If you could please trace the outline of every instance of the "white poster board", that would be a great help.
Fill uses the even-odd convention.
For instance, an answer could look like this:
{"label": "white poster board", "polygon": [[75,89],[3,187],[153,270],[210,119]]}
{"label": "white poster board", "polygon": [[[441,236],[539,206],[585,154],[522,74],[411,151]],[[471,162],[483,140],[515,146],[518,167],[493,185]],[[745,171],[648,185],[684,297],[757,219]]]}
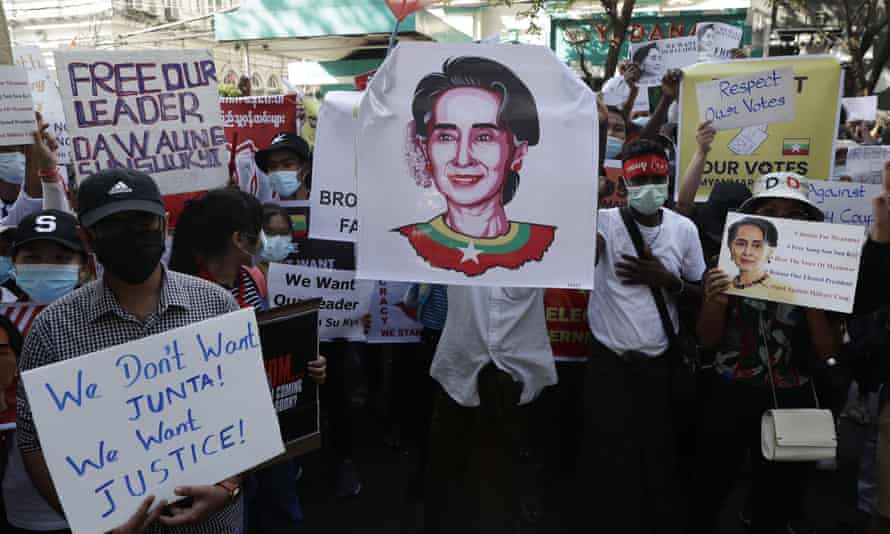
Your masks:
{"label": "white poster board", "polygon": [[334,91],[326,94],[319,113],[313,156],[312,188],[310,192],[310,204],[312,217],[309,229],[309,238],[355,242],[358,232],[356,181],[356,153],[355,140],[358,106],[363,93],[355,91]]}
{"label": "white poster board", "polygon": [[764,71],[695,84],[698,100],[699,116],[701,121],[712,121],[712,127],[719,131],[752,126],[760,126],[773,123],[790,121],[794,119],[794,83],[792,67],[783,67]]}
{"label": "white poster board", "polygon": [[862,228],[856,225],[821,223],[747,215],[733,212],[727,215],[724,237],[718,267],[732,279],[728,294],[844,313],[852,313],[858,275],[860,254],[865,238]]}
{"label": "white poster board", "polygon": [[824,222],[830,223],[859,225],[868,228],[873,219],[872,200],[882,192],[882,185],[858,183],[809,180],[807,184],[808,188],[808,196],[826,216]]}
{"label": "white poster board", "polygon": [[631,60],[640,67],[641,74],[640,85],[644,87],[660,85],[663,77],[668,70],[675,69],[681,69],[697,62],[699,58],[697,38],[690,36],[635,43],[631,44],[629,52]]}
{"label": "white poster board", "polygon": [[[601,90],[606,106],[613,106],[622,109],[630,93],[630,88],[627,84],[622,76],[616,75],[606,81]],[[632,112],[649,112],[650,106],[648,95],[648,90],[644,87],[640,87],[632,108]]]}
{"label": "white poster board", "polygon": [[319,310],[319,338],[323,341],[338,339],[346,339],[352,341],[365,341],[366,337],[362,319],[369,311],[371,296],[375,283],[367,280],[356,280],[353,271],[332,270],[276,263],[271,263],[268,274],[269,302],[274,307],[297,303],[301,301],[320,297],[322,301]]}
{"label": "white poster board", "polygon": [[71,50],[55,52],[55,60],[71,142],[75,171],[78,181],[100,170],[120,166],[141,170],[153,177],[164,195],[186,193],[220,187],[228,183],[228,156],[219,102],[217,78],[212,53],[207,50],[178,49],[174,50],[121,50],[117,51]]}
{"label": "white poster board", "polygon": [[371,326],[367,338],[368,344],[379,343],[416,343],[420,341],[420,336],[423,326],[407,314],[402,304],[403,299],[412,284],[404,282],[394,282],[378,281],[373,293],[371,301]]}
{"label": "white poster board", "polygon": [[875,95],[870,96],[858,97],[848,97],[842,99],[842,105],[846,111],[846,119],[848,122],[853,121],[863,121],[872,122],[876,120],[877,116],[878,97]]}
{"label": "white poster board", "polygon": [[699,61],[731,59],[733,49],[739,48],[743,34],[743,28],[716,22],[701,22],[696,24],[696,35]]}
{"label": "white poster board", "polygon": [[33,140],[32,134],[36,129],[36,121],[27,70],[18,66],[1,65],[0,70],[0,146],[32,144]]}
{"label": "white poster board", "polygon": [[103,533],[126,522],[147,495],[175,501],[174,487],[214,484],[285,452],[263,365],[257,324],[253,309],[246,309],[93,353],[26,371],[22,376],[47,464],[71,529],[76,534]]}
{"label": "white poster board", "polygon": [[862,145],[858,146],[850,147],[847,150],[845,169],[846,167],[846,172],[854,181],[873,184],[882,184],[882,178],[883,166],[886,161],[890,160],[890,146],[882,145]]}
{"label": "white poster board", "polygon": [[56,152],[59,163],[64,165],[71,162],[70,138],[68,134],[60,93],[55,77],[47,67],[40,49],[32,46],[14,47],[15,63],[28,71],[28,75],[31,86],[31,93],[35,111],[40,112],[45,122],[50,125],[49,132],[56,138],[58,145]]}
{"label": "white poster board", "polygon": [[[491,286],[591,288],[595,250],[595,212],[589,208],[596,203],[597,124],[595,95],[548,48],[523,45],[451,45],[403,42],[391,53],[376,74],[359,106],[358,159],[359,233],[356,277],[366,279]],[[474,87],[461,87],[464,79]]]}

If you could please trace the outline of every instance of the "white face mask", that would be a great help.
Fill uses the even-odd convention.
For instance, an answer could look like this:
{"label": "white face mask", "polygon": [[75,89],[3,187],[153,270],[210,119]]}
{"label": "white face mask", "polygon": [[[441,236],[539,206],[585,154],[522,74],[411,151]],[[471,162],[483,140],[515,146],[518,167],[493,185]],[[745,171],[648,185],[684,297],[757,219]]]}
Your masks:
{"label": "white face mask", "polygon": [[25,177],[26,161],[25,154],[18,152],[6,152],[0,154],[0,180],[9,183],[19,185],[23,183]]}

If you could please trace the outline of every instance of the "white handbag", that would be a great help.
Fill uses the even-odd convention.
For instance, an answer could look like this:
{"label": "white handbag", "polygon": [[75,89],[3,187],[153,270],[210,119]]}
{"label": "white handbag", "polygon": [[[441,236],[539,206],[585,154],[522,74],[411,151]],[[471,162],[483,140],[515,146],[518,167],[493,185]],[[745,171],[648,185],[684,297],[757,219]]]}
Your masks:
{"label": "white handbag", "polygon": [[[779,409],[770,356],[767,354],[768,377],[772,392],[775,409],[767,410],[761,418],[761,447],[764,458],[769,461],[796,462],[835,459],[837,447],[837,439],[834,419],[830,410],[819,409],[819,402],[813,381],[809,380],[816,406],[816,409]],[[762,315],[760,319],[761,333],[768,353],[768,347]]]}

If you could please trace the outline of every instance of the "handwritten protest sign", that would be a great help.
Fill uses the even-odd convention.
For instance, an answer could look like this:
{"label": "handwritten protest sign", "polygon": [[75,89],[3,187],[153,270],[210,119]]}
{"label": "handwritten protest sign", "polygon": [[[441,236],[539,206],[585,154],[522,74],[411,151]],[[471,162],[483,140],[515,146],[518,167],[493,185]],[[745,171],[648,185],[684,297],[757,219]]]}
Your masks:
{"label": "handwritten protest sign", "polygon": [[367,338],[367,343],[418,343],[423,326],[408,315],[402,305],[403,298],[412,284],[404,282],[394,282],[378,281],[373,292],[371,302],[371,326]]}
{"label": "handwritten protest sign", "polygon": [[871,224],[873,215],[871,201],[882,192],[882,185],[844,182],[808,181],[808,196],[825,215],[825,222],[829,223],[858,225],[868,228]]}
{"label": "handwritten protest sign", "polygon": [[793,70],[790,66],[696,84],[700,121],[712,121],[712,127],[718,130],[724,130],[789,121],[794,119]]}
{"label": "handwritten protest sign", "polygon": [[165,196],[185,195],[222,186],[228,182],[228,166],[215,67],[211,53],[206,50],[177,49],[173,50],[135,50],[117,51],[71,50],[55,52],[55,59],[71,143],[76,176],[79,181],[100,170],[117,167],[138,169],[152,176]]}
{"label": "handwritten protest sign", "polygon": [[696,24],[696,34],[699,57],[699,61],[704,61],[718,59],[730,59],[732,55],[732,50],[737,49],[740,45],[743,34],[743,28],[727,24],[716,22],[701,22]]}
{"label": "handwritten protest sign", "polygon": [[36,129],[36,122],[27,71],[23,67],[2,65],[0,69],[0,146],[29,144],[33,142],[32,134]]}
{"label": "handwritten protest sign", "polygon": [[854,181],[873,184],[882,184],[882,171],[884,163],[890,159],[890,146],[878,145],[868,145],[866,146],[855,146],[847,148],[846,161],[846,172]]}
{"label": "handwritten protest sign", "polygon": [[355,280],[354,272],[321,269],[273,263],[269,267],[268,280],[270,303],[274,306],[282,306],[316,298],[322,298],[319,314],[319,338],[324,341],[342,338],[349,340],[362,341],[366,339],[361,318],[368,313],[374,281]]}
{"label": "handwritten protest sign", "polygon": [[878,96],[874,95],[861,97],[848,97],[842,99],[842,105],[847,114],[846,121],[875,121],[877,117]]}
{"label": "handwritten protest sign", "polygon": [[587,309],[590,292],[582,290],[560,289],[547,289],[544,294],[545,316],[548,334],[554,356],[557,361],[585,361],[590,354],[592,336],[587,319]]}
{"label": "handwritten protest sign", "polygon": [[59,90],[54,76],[47,67],[40,49],[33,46],[16,46],[13,50],[15,64],[26,69],[31,87],[31,94],[35,111],[40,112],[45,122],[50,125],[49,131],[53,134],[59,145],[56,152],[59,164],[66,164],[71,162],[70,138],[68,134]]}
{"label": "handwritten protest sign", "polygon": [[174,501],[175,486],[213,484],[241,472],[284,452],[279,429],[263,367],[257,323],[252,308],[24,372],[22,377],[51,476],[73,533],[84,534],[107,531],[127,520],[147,495]]}
{"label": "handwritten protest sign", "polygon": [[660,85],[664,74],[670,69],[681,69],[698,61],[698,46],[696,37],[677,37],[632,44],[629,51],[631,60],[640,67],[640,85],[644,87]]}
{"label": "handwritten protest sign", "polygon": [[310,194],[310,202],[313,218],[308,232],[311,238],[354,242],[358,231],[356,181],[356,166],[355,137],[357,128],[356,117],[362,93],[350,91],[335,91],[327,94],[319,114],[313,158],[312,188]]}
{"label": "handwritten protest sign", "polygon": [[862,228],[855,225],[821,223],[730,213],[727,217],[719,266],[732,280],[728,294],[845,313],[852,312],[858,275],[860,254],[865,238]]}
{"label": "handwritten protest sign", "polygon": [[841,71],[839,61],[834,57],[809,55],[790,58],[770,58],[701,63],[686,68],[681,82],[678,169],[687,169],[697,147],[695,130],[702,121],[699,110],[697,84],[786,68],[793,68],[792,86],[795,112],[792,120],[737,129],[718,131],[704,167],[701,184],[695,196],[698,201],[706,200],[714,184],[721,181],[730,181],[742,183],[751,188],[758,177],[773,172],[794,172],[811,179],[824,180],[831,176],[834,162],[834,147],[840,103]]}
{"label": "handwritten protest sign", "polygon": [[267,147],[276,134],[284,131],[291,132],[296,131],[299,97],[295,95],[275,95],[273,96],[256,96],[220,99],[226,142],[229,153],[227,162],[234,158],[234,170],[237,175],[239,186],[242,190],[254,195],[262,202],[268,202],[273,198],[270,184],[265,174],[255,163],[254,155],[257,151]]}

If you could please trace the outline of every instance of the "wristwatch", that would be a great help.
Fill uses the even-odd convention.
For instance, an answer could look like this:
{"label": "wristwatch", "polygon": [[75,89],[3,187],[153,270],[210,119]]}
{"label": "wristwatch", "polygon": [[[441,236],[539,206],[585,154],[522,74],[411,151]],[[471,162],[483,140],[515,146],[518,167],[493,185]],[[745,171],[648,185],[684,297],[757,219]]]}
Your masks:
{"label": "wristwatch", "polygon": [[241,492],[241,487],[240,483],[232,481],[230,478],[229,480],[225,480],[218,483],[216,485],[226,490],[229,494],[231,502],[239,497]]}

